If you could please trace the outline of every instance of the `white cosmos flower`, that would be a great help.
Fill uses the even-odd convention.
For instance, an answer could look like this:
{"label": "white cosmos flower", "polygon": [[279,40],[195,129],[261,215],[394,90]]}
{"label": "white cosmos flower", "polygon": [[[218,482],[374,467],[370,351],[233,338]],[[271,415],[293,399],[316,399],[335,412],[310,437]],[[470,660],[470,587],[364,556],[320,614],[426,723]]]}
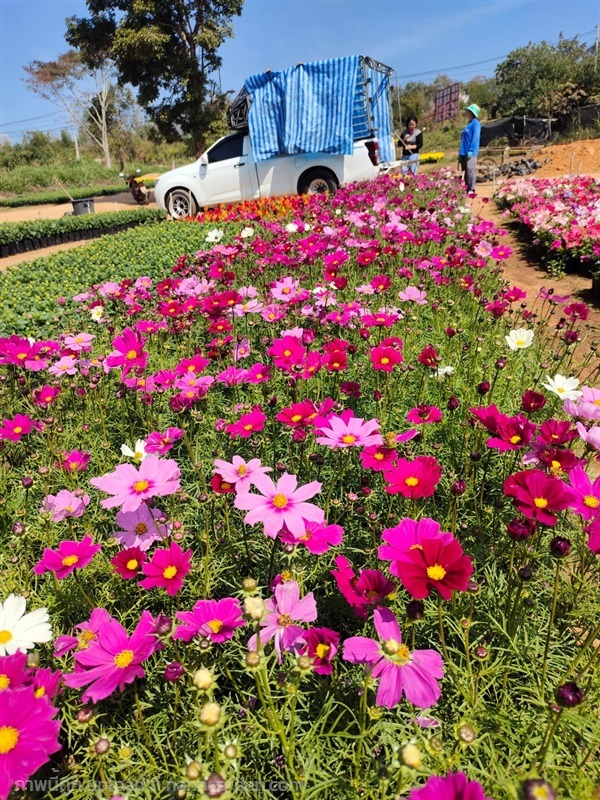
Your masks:
{"label": "white cosmos flower", "polygon": [[437,368],[434,374],[439,380],[443,380],[444,378],[452,375],[455,369],[451,366],[446,366]]}
{"label": "white cosmos flower", "polygon": [[582,396],[583,392],[576,390],[579,385],[579,380],[574,377],[566,377],[557,373],[552,380],[549,376],[546,376],[548,382],[542,384],[547,390],[558,395],[562,400],[566,399],[575,400]]}
{"label": "white cosmos flower", "polygon": [[248,238],[254,235],[254,229],[251,227],[247,227],[243,228],[240,234],[241,238]]}
{"label": "white cosmos flower", "polygon": [[285,226],[285,230],[289,233],[296,233],[298,230],[298,226],[297,224],[292,222],[293,223],[289,223]]}
{"label": "white cosmos flower", "polygon": [[134,451],[128,445],[124,444],[121,447],[121,452],[125,457],[132,458],[137,465],[142,462],[147,455],[145,448],[145,441],[137,439]]}
{"label": "white cosmos flower", "polygon": [[205,238],[205,241],[210,243],[215,242],[219,242],[222,238],[224,234],[223,230],[215,229],[210,230]]}
{"label": "white cosmos flower", "polygon": [[90,314],[93,321],[100,322],[103,315],[103,310],[104,310],[102,306],[96,306],[92,308]]}
{"label": "white cosmos flower", "polygon": [[4,602],[0,604],[0,656],[12,655],[18,651],[25,652],[40,643],[46,643],[52,640],[52,631],[49,622],[48,610],[43,607],[32,612],[26,613],[26,601],[23,597],[10,594]]}
{"label": "white cosmos flower", "polygon": [[534,337],[534,331],[523,328],[511,330],[505,339],[510,349],[514,351],[520,349],[525,349],[531,345]]}

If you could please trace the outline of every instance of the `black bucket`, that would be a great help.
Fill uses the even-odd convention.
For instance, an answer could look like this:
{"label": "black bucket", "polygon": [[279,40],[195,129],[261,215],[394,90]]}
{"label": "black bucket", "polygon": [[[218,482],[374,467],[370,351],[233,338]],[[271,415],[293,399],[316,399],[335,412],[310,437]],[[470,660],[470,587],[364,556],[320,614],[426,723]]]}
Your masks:
{"label": "black bucket", "polygon": [[72,201],[74,215],[83,215],[93,213],[95,212],[94,201],[93,199],[81,199]]}

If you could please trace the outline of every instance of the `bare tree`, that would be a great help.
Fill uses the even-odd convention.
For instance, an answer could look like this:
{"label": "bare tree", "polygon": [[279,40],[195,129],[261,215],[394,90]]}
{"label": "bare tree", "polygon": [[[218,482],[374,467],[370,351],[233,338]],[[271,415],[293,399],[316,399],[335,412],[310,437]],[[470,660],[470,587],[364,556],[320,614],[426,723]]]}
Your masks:
{"label": "bare tree", "polygon": [[111,90],[112,80],[115,74],[113,61],[105,60],[92,69],[87,68],[78,53],[72,50],[59,56],[55,61],[44,62],[36,60],[24,67],[28,77],[24,80],[28,88],[67,111],[71,120],[75,142],[76,158],[79,159],[78,127],[82,128],[86,133],[102,150],[105,164],[109,169],[112,165],[108,132],[108,117],[114,94]]}
{"label": "bare tree", "polygon": [[23,80],[29,89],[67,112],[70,119],[75,147],[76,159],[80,159],[78,136],[78,118],[80,105],[75,90],[77,84],[87,71],[76,51],[71,50],[59,56],[57,60],[45,62],[36,60],[24,67],[28,77]]}

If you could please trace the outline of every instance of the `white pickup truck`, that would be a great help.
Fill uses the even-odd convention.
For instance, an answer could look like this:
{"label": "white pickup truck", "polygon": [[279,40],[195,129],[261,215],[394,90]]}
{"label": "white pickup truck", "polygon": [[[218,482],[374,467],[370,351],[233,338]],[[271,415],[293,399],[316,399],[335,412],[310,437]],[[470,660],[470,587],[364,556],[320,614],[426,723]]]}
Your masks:
{"label": "white pickup truck", "polygon": [[339,187],[355,181],[365,180],[375,177],[379,171],[379,145],[375,138],[355,140],[353,155],[314,153],[281,155],[262,161],[254,161],[250,136],[242,131],[221,138],[195,162],[161,175],[156,182],[154,193],[158,207],[166,211],[174,218],[194,216],[201,208],[258,198],[303,193],[320,193],[333,192]]}

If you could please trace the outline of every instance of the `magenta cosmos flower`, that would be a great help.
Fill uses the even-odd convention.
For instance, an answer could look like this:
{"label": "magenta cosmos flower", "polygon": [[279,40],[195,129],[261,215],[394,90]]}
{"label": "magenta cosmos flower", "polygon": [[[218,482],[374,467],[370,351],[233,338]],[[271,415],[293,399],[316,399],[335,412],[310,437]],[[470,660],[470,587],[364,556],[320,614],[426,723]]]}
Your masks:
{"label": "magenta cosmos flower", "polygon": [[318,417],[313,421],[317,435],[317,442],[332,448],[364,447],[384,444],[379,431],[379,420],[375,419],[367,421],[360,418],[355,418],[352,410],[347,409],[339,415],[332,414],[326,418]]}
{"label": "magenta cosmos flower", "polygon": [[214,472],[220,475],[224,481],[231,485],[235,486],[235,490],[239,495],[248,492],[256,476],[260,474],[265,474],[272,471],[271,468],[262,466],[260,459],[252,459],[247,462],[239,455],[234,455],[232,459],[232,463],[219,459],[214,460]]}
{"label": "magenta cosmos flower", "polygon": [[322,484],[315,481],[298,488],[296,476],[284,473],[275,485],[269,477],[263,474],[257,475],[254,480],[254,485],[261,494],[247,493],[235,496],[235,508],[249,511],[243,521],[252,526],[258,522],[263,522],[265,535],[274,539],[284,525],[295,538],[299,539],[305,534],[307,522],[323,523],[325,513],[316,505],[305,502],[321,491]]}
{"label": "magenta cosmos flower", "polygon": [[582,465],[577,465],[571,471],[569,475],[569,481],[571,485],[568,490],[572,492],[573,496],[572,508],[587,521],[594,519],[600,514],[600,477],[597,477],[593,484]]}
{"label": "magenta cosmos flower", "polygon": [[412,461],[405,459],[399,459],[394,470],[386,471],[384,476],[387,483],[386,490],[389,494],[401,494],[406,498],[417,499],[433,495],[440,479],[442,470],[440,465],[434,457],[424,456],[419,456]]}
{"label": "magenta cosmos flower", "polygon": [[0,439],[10,440],[17,443],[24,436],[39,428],[39,424],[27,415],[16,414],[13,419],[3,419],[0,429]]}
{"label": "magenta cosmos flower", "polygon": [[48,700],[36,698],[36,691],[33,685],[17,688],[13,691],[0,691],[0,800],[7,800],[13,786],[25,789],[28,778],[49,760],[49,756],[61,748],[58,737],[61,722],[53,719],[57,711]]}
{"label": "magenta cosmos flower", "polygon": [[173,635],[173,639],[182,639],[187,642],[197,636],[208,638],[214,643],[220,644],[233,637],[236,628],[246,625],[239,600],[232,598],[225,598],[219,601],[213,600],[198,600],[192,611],[177,612],[176,617],[184,623],[178,626]]}
{"label": "magenta cosmos flower", "polygon": [[334,671],[332,662],[338,652],[340,635],[336,631],[326,628],[311,628],[303,633],[303,637],[305,644],[298,652],[302,655],[307,655],[312,659],[314,672],[318,674],[330,674]]}
{"label": "magenta cosmos flower", "polygon": [[396,595],[396,586],[379,570],[366,569],[361,571],[359,575],[355,574],[353,566],[346,557],[340,555],[335,558],[336,570],[330,571],[336,582],[341,593],[353,609],[355,614],[362,619],[366,620],[369,607],[377,605],[386,599]]}
{"label": "magenta cosmos flower", "polygon": [[434,538],[423,537],[417,547],[410,548],[404,557],[394,562],[395,574],[397,574],[406,590],[416,599],[423,599],[436,589],[444,600],[452,599],[452,590],[465,591],[470,577],[474,571],[471,558],[465,555],[458,540],[451,536],[450,541],[439,535]]}
{"label": "magenta cosmos flower", "polygon": [[425,404],[420,404],[408,412],[406,416],[407,421],[413,424],[427,424],[440,422],[442,418],[442,413],[439,408]]}
{"label": "magenta cosmos flower", "polygon": [[100,544],[94,545],[90,536],[85,536],[82,541],[62,541],[57,550],[46,548],[42,558],[34,567],[34,574],[41,575],[49,571],[54,572],[59,580],[64,579],[76,569],[81,569],[87,566],[101,548]]}
{"label": "magenta cosmos flower", "polygon": [[164,455],[172,449],[174,442],[181,438],[184,434],[183,430],[174,427],[170,427],[163,433],[156,431],[149,434],[146,440],[146,454],[156,453],[161,456]]}
{"label": "magenta cosmos flower", "polygon": [[299,538],[295,537],[284,528],[280,535],[280,540],[286,544],[301,545],[305,546],[312,555],[319,555],[325,553],[332,547],[340,545],[343,539],[344,530],[341,526],[333,524],[329,526],[323,523],[307,522],[305,533]]}
{"label": "magenta cosmos flower", "polygon": [[169,459],[160,460],[157,456],[149,455],[141,463],[138,470],[131,464],[122,464],[117,466],[114,472],[90,480],[91,485],[112,496],[102,501],[102,507],[109,508],[120,506],[124,512],[131,512],[136,510],[144,501],[156,496],[171,495],[180,489],[179,478],[181,473],[175,460]]}
{"label": "magenta cosmos flower", "polygon": [[183,584],[183,578],[189,573],[192,554],[191,550],[184,552],[176,542],[171,542],[169,549],[154,551],[151,561],[143,564],[142,569],[147,577],[139,583],[145,590],[157,587],[165,588],[168,594],[173,596],[180,590]]}
{"label": "magenta cosmos flower", "polygon": [[476,781],[469,781],[464,773],[460,772],[456,773],[449,773],[444,777],[431,775],[423,787],[412,790],[409,796],[409,800],[492,800],[486,797],[482,784]]}
{"label": "magenta cosmos flower", "polygon": [[101,618],[95,640],[85,649],[77,651],[74,656],[76,667],[75,673],[64,676],[66,685],[72,688],[79,688],[90,684],[82,696],[82,702],[90,701],[95,703],[109,696],[118,688],[122,691],[127,684],[132,683],[136,677],[144,677],[145,673],[142,664],[159,648],[160,643],[155,634],[155,621],[149,611],[143,611],[140,621],[130,637],[124,627],[116,620],[104,613]]}
{"label": "magenta cosmos flower", "polygon": [[[296,581],[291,580],[274,587],[274,599],[269,599],[266,603],[267,614],[260,622],[260,641],[262,646],[274,637],[274,646],[281,664],[283,651],[296,649],[299,644],[304,644],[304,629],[292,623],[299,622],[313,622],[317,617],[316,603],[312,591],[300,600],[300,588]],[[248,650],[257,651],[258,641],[256,633],[250,639],[248,643]]]}
{"label": "magenta cosmos flower", "polygon": [[514,502],[519,511],[527,517],[549,526],[554,526],[557,522],[556,512],[567,508],[573,503],[573,493],[558,479],[548,476],[540,470],[533,470],[529,471],[522,471],[509,476],[505,482],[503,488],[505,494],[514,498]]}
{"label": "magenta cosmos flower", "polygon": [[376,705],[391,708],[398,704],[403,694],[414,705],[420,708],[428,708],[436,703],[441,694],[438,681],[444,676],[443,659],[436,650],[410,650],[402,641],[401,630],[393,613],[388,608],[376,608],[374,614],[374,623],[381,642],[362,636],[348,638],[343,644],[344,649],[343,658],[348,662],[367,664],[372,677],[380,679],[376,700]]}
{"label": "magenta cosmos flower", "polygon": [[148,352],[143,350],[146,339],[135,331],[129,328],[125,328],[120,335],[116,336],[112,341],[112,345],[115,349],[106,357],[106,365],[111,368],[121,366],[123,367],[122,376],[126,377],[129,372],[133,369],[144,369],[147,364],[149,356]]}

